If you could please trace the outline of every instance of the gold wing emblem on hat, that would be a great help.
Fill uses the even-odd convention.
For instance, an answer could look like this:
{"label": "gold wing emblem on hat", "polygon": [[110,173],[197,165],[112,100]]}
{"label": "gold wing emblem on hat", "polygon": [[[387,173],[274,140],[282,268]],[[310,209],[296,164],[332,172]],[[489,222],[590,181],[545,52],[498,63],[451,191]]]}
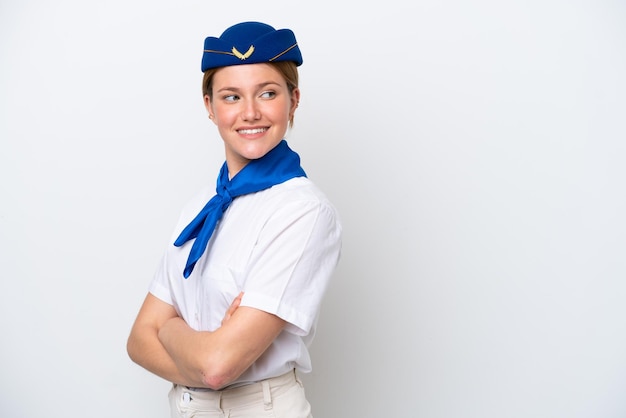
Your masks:
{"label": "gold wing emblem on hat", "polygon": [[249,49],[243,54],[240,52],[234,47],[233,46],[232,51],[233,55],[242,60],[244,60],[250,57],[254,51],[255,50],[254,46],[251,45]]}

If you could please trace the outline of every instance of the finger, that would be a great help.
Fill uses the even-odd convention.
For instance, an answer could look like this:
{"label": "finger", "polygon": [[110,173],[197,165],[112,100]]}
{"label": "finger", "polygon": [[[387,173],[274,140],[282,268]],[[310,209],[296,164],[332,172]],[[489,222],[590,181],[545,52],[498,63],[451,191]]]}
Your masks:
{"label": "finger", "polygon": [[234,310],[238,308],[241,303],[241,299],[243,298],[243,292],[242,292],[240,293],[239,293],[233,302],[230,306],[231,309]]}
{"label": "finger", "polygon": [[240,293],[233,301],[229,307],[222,321],[222,325],[233,315],[236,310],[240,305],[243,296],[243,292],[240,292]]}

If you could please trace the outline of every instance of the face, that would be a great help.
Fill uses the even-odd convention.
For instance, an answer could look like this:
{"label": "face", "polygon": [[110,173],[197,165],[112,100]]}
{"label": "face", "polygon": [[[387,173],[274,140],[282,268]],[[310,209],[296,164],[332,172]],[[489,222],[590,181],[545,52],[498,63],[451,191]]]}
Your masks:
{"label": "face", "polygon": [[297,88],[290,94],[286,82],[281,74],[269,64],[248,64],[230,66],[219,69],[213,77],[212,99],[205,95],[205,105],[211,118],[217,126],[225,145],[226,160],[231,178],[236,174],[250,161],[262,157],[275,147],[285,136],[290,120],[297,106],[300,93]]}

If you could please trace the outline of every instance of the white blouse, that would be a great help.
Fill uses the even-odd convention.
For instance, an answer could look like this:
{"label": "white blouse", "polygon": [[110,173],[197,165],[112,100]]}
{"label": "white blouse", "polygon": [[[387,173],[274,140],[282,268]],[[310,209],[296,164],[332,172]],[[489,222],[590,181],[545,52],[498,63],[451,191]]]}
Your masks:
{"label": "white blouse", "polygon": [[187,280],[182,275],[193,240],[178,248],[172,244],[185,226],[191,221],[214,194],[214,189],[207,188],[197,195],[184,209],[150,287],[149,291],[156,297],[173,306],[181,317],[195,330],[213,331],[219,327],[226,311],[236,296],[243,290],[242,306],[255,308],[278,316],[287,322],[287,326],[267,350],[233,385],[252,382],[280,375],[294,368],[305,373],[312,371],[308,348],[314,336],[320,305],[329,281],[340,257],[342,229],[336,210],[321,191],[308,178],[298,177],[259,192],[238,197],[233,201],[216,227],[204,253]]}

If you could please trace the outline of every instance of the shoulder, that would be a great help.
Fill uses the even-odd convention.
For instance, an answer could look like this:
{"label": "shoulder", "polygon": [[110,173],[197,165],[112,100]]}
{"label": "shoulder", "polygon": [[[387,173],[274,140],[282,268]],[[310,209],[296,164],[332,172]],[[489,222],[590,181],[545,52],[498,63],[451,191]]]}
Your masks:
{"label": "shoulder", "polygon": [[332,234],[340,234],[341,224],[338,212],[324,192],[309,179],[304,177],[299,177],[275,186],[268,190],[267,209],[266,213],[267,219],[278,223],[294,225],[298,223],[302,225],[307,223],[316,228],[321,228],[327,231],[336,231]]}
{"label": "shoulder", "polygon": [[336,209],[322,190],[312,181],[308,178],[304,177],[297,177],[272,187],[263,192],[265,196],[261,197],[269,210],[276,214],[291,210],[301,210],[314,209],[322,213],[331,218],[338,218],[338,214]]}
{"label": "shoulder", "polygon": [[272,199],[283,203],[292,202],[314,202],[323,205],[333,206],[323,191],[318,188],[313,181],[305,177],[297,177],[280,184],[274,186],[267,190]]}

